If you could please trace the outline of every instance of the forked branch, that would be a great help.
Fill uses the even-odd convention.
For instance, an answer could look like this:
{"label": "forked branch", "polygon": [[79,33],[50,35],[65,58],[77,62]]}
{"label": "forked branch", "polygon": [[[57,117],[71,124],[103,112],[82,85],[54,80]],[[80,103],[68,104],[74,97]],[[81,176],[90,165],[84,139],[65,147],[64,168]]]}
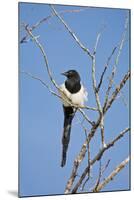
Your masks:
{"label": "forked branch", "polygon": [[116,136],[118,137],[116,137],[111,141],[104,147],[100,150],[96,156],[90,161],[90,165],[86,167],[82,174],[80,178],[72,190],[71,194],[72,193],[76,193],[78,189],[82,183],[86,176],[90,167],[97,161],[101,159],[105,151],[106,151],[112,147],[113,147],[115,143],[121,139],[129,130],[130,132],[130,128],[127,128],[125,129]]}
{"label": "forked branch", "polygon": [[118,165],[111,173],[108,177],[104,179],[105,180],[101,182],[97,187],[95,192],[98,192],[104,188],[109,182],[113,180],[116,175],[127,165],[129,161],[129,157],[127,158]]}

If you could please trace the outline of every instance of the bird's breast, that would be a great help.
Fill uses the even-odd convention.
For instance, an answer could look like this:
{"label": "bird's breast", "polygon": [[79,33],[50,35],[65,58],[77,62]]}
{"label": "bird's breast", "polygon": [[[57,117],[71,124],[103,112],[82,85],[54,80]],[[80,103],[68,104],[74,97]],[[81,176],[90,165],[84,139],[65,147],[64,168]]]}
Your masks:
{"label": "bird's breast", "polygon": [[63,93],[61,93],[62,99],[64,106],[69,106],[69,105],[66,100],[65,97],[66,96],[70,99],[72,103],[76,105],[82,107],[80,106],[84,106],[84,102],[87,101],[87,95],[88,95],[84,87],[83,86],[82,84],[81,86],[81,88],[77,93],[73,93],[69,92],[65,85],[66,84],[62,84],[60,87],[61,91],[63,91]]}

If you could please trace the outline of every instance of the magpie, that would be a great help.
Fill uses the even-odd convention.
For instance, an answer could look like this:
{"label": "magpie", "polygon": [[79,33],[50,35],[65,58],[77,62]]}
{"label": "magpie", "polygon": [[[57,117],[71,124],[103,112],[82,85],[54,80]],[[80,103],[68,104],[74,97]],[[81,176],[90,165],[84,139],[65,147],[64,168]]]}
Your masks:
{"label": "magpie", "polygon": [[88,94],[86,90],[83,85],[82,86],[81,79],[79,73],[75,70],[70,70],[61,74],[67,78],[66,80],[61,86],[60,84],[61,95],[63,104],[64,118],[64,124],[62,140],[62,154],[61,167],[64,167],[66,163],[66,156],[70,139],[71,127],[72,121],[77,110],[76,107],[70,106],[70,105],[66,100],[65,95],[70,100],[72,104],[76,105],[78,107],[84,106],[84,102],[87,101],[87,96]]}

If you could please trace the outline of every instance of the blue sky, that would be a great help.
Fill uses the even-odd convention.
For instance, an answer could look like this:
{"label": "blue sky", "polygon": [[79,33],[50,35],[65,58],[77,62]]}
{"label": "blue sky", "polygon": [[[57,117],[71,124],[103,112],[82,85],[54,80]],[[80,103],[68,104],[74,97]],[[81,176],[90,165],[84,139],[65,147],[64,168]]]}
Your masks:
{"label": "blue sky", "polygon": [[[79,152],[85,139],[85,135],[81,127],[78,123],[77,117],[74,119],[72,128],[71,137],[67,158],[67,165],[63,168],[60,167],[61,155],[61,143],[63,124],[63,114],[61,102],[55,97],[51,95],[47,89],[42,86],[40,82],[32,79],[24,74],[20,73],[20,90],[19,94],[20,100],[20,124],[19,128],[20,160],[19,164],[20,168],[19,174],[20,180],[20,196],[44,195],[57,194],[63,194],[66,183],[70,175],[74,159]],[[53,73],[54,77],[59,85],[65,80],[60,74],[69,69],[75,69],[80,73],[82,81],[88,92],[88,100],[87,105],[96,107],[92,86],[91,73],[91,62],[87,56],[74,41],[63,26],[55,16],[38,27],[33,33],[40,36],[39,40],[44,47],[47,54],[50,67]],[[124,30],[124,26],[127,10],[95,8],[90,8],[77,13],[66,13],[62,16],[83,43],[87,47],[92,51],[96,40],[97,33],[105,26],[98,47],[96,57],[96,77],[97,83],[104,67],[105,63],[113,48],[120,42],[122,34]],[[123,90],[123,94],[128,105],[128,107],[125,106],[121,97],[114,102],[113,106],[106,115],[105,120],[105,137],[106,143],[112,139],[121,131],[129,125],[129,86],[128,82]],[[47,83],[51,84],[47,74],[42,55],[34,42],[30,41],[26,43],[19,46],[19,69],[29,72],[34,75],[39,77]],[[32,25],[41,19],[51,14],[51,8],[45,4],[19,3],[19,21]],[[114,147],[104,154],[102,161],[102,165],[106,163],[108,159],[111,159],[109,166],[104,175],[107,176],[120,162],[126,158],[129,153],[129,138],[127,133]],[[115,84],[118,84],[124,74],[128,71],[129,65],[129,33],[128,33],[120,58],[115,79]],[[129,165],[126,166],[114,180],[105,187],[104,191],[129,189]],[[101,144],[100,132],[98,131],[91,143],[91,154],[92,158],[100,148]],[[105,77],[100,94],[101,103],[103,102],[109,75],[110,75],[115,58],[114,55]],[[98,169],[99,163],[97,161],[92,172],[93,178],[87,185],[87,189],[94,183],[98,174]],[[57,11],[78,9],[81,7],[69,6],[63,6],[57,5],[55,7]],[[88,111],[89,117],[94,121],[97,115],[92,111]],[[22,29],[20,32],[20,38],[24,37],[25,33]],[[84,169],[86,162],[86,158],[79,173]],[[77,115],[81,120],[81,115]]]}

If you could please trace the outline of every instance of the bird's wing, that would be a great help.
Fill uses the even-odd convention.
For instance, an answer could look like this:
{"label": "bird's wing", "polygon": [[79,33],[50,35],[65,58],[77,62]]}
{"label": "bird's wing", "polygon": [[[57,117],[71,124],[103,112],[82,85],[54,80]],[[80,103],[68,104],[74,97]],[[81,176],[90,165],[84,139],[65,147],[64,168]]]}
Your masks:
{"label": "bird's wing", "polygon": [[71,101],[71,93],[65,88],[65,84],[63,83],[64,84],[60,85],[60,89],[62,92],[59,91],[62,98],[62,101],[63,105],[67,107],[70,106],[67,102],[66,99],[67,96]]}

